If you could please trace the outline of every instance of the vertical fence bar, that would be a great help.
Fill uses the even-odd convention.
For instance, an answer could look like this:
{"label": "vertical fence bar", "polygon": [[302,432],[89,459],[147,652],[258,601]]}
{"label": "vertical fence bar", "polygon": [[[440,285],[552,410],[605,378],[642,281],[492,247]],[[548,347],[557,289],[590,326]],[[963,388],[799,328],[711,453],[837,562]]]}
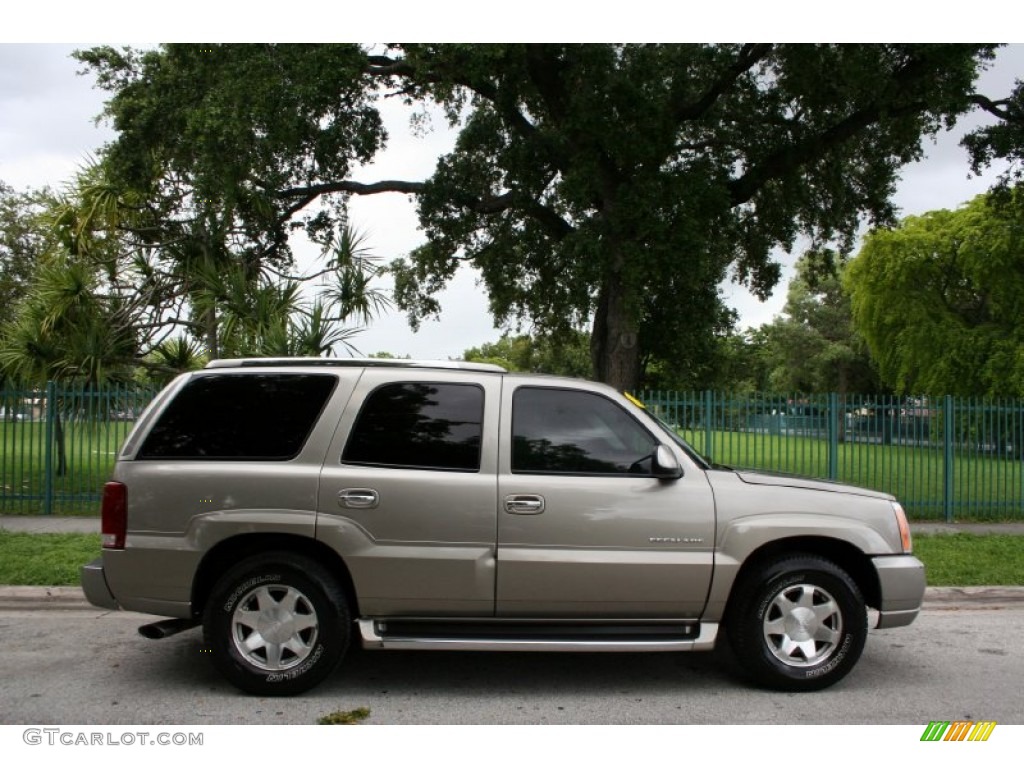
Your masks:
{"label": "vertical fence bar", "polygon": [[714,462],[715,458],[713,452],[713,419],[714,395],[712,391],[708,390],[704,392],[704,409],[705,441],[704,450],[706,457]]}
{"label": "vertical fence bar", "polygon": [[954,428],[953,397],[947,394],[944,398],[944,417],[943,428],[944,450],[944,486],[943,501],[944,519],[948,523],[953,521],[954,464],[953,449],[953,432]]}
{"label": "vertical fence bar", "polygon": [[828,457],[828,476],[831,481],[838,478],[839,424],[839,400],[838,393],[828,393],[827,405]]}
{"label": "vertical fence bar", "polygon": [[54,415],[56,411],[56,384],[52,381],[48,381],[46,385],[46,412],[44,460],[44,496],[43,513],[47,515],[52,514],[53,508],[54,481],[53,472]]}

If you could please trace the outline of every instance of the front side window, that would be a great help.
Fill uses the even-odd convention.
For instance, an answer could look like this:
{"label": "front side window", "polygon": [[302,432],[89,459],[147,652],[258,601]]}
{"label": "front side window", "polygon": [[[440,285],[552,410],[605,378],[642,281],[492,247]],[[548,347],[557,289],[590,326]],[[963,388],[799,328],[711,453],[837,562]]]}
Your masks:
{"label": "front side window", "polygon": [[478,471],[480,467],[484,394],[480,386],[469,384],[403,382],[381,386],[370,394],[362,406],[342,455],[343,463],[364,465],[457,471]]}
{"label": "front side window", "polygon": [[310,374],[212,374],[195,377],[187,383],[162,413],[140,449],[138,457],[142,459],[166,458],[216,460],[288,460],[297,456],[313,428],[337,381],[335,376]]}
{"label": "front side window", "polygon": [[651,475],[657,443],[647,431],[616,403],[598,394],[574,390],[524,387],[517,390],[513,399],[512,432],[512,471],[516,473],[608,474]]}

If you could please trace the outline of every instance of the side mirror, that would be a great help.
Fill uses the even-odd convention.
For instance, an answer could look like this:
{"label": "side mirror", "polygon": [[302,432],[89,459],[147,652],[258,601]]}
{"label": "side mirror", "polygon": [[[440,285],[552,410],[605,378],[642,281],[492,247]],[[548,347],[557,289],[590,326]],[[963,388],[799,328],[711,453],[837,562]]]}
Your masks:
{"label": "side mirror", "polygon": [[683,476],[683,470],[676,457],[670,449],[664,445],[659,445],[655,452],[653,464],[653,475],[659,479],[670,480],[676,480]]}

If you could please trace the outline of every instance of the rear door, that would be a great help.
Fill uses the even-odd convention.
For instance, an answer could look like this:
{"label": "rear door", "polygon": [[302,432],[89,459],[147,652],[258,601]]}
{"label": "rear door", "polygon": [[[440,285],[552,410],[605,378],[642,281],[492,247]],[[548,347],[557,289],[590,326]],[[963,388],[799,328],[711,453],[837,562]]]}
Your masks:
{"label": "rear door", "polygon": [[496,495],[497,435],[501,385],[501,375],[476,374],[472,376],[443,370],[368,368],[360,378],[325,459],[319,491],[317,537],[344,555],[354,581],[362,615],[489,616],[494,614],[494,595],[497,500]]}
{"label": "rear door", "polygon": [[497,615],[510,617],[699,618],[707,597],[713,563],[714,501],[707,477],[674,446],[670,446],[684,467],[683,478],[663,481],[652,476],[653,453],[661,441],[659,433],[606,390],[548,386],[507,377],[503,402],[499,491]]}

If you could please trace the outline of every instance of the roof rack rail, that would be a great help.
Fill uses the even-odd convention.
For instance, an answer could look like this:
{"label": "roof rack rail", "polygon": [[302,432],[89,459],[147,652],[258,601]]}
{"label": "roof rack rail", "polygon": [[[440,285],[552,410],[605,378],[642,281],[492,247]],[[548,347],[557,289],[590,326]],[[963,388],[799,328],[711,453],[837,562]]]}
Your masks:
{"label": "roof rack rail", "polygon": [[419,368],[457,370],[468,370],[484,372],[507,373],[506,369],[498,365],[487,363],[468,362],[463,360],[419,360],[376,358],[330,358],[308,357],[263,357],[261,358],[237,358],[219,359],[208,362],[206,368],[274,367],[289,366],[318,367],[374,367]]}

